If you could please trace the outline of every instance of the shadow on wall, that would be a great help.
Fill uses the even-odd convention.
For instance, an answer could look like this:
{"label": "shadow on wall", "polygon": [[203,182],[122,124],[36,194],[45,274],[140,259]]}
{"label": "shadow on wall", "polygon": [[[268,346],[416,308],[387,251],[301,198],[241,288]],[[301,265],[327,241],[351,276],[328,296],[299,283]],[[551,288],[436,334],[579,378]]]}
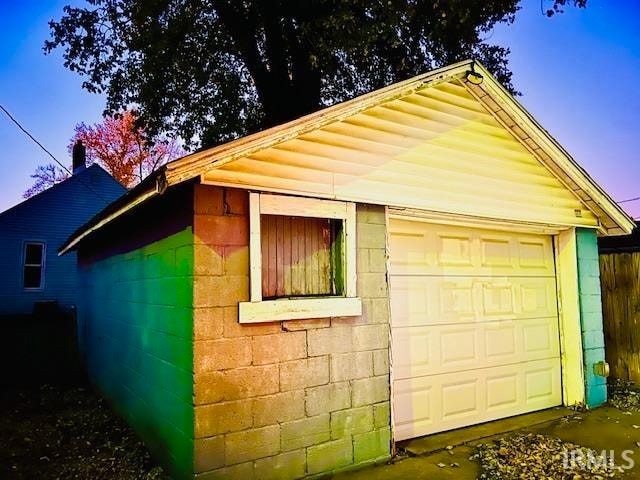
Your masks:
{"label": "shadow on wall", "polygon": [[62,311],[55,302],[36,304],[33,315],[0,316],[0,327],[3,331],[0,335],[0,388],[12,386],[34,386],[46,384],[66,386],[86,383],[86,377],[80,361],[77,344],[75,309]]}

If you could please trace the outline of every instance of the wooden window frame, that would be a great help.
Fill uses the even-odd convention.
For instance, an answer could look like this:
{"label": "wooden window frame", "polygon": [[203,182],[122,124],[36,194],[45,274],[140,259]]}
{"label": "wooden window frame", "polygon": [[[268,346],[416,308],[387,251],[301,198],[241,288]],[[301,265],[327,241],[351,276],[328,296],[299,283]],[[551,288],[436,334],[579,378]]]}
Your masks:
{"label": "wooden window frame", "polygon": [[[338,201],[252,192],[249,199],[250,231],[249,252],[250,274],[250,301],[239,303],[239,323],[252,323],[343,316],[357,316],[362,314],[361,299],[356,296],[356,224],[355,203]],[[286,298],[263,301],[262,291],[261,215],[278,215],[343,220],[344,226],[342,234],[345,247],[344,262],[344,295],[307,298]]]}
{"label": "wooden window frame", "polygon": [[[28,240],[23,242],[22,257],[22,266],[21,285],[23,291],[34,292],[43,291],[45,286],[46,258],[46,253],[47,245],[45,241]],[[40,285],[37,287],[25,287],[25,266],[33,267],[40,267]],[[42,247],[41,260],[40,264],[27,264],[27,245],[38,245]]]}

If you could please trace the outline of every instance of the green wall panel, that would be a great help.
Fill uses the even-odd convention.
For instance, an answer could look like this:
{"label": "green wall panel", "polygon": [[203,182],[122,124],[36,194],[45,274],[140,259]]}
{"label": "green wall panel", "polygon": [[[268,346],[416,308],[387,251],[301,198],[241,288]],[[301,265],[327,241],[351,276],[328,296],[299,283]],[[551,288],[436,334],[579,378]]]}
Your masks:
{"label": "green wall panel", "polygon": [[194,425],[193,394],[193,326],[192,319],[193,285],[193,235],[191,225],[184,229],[125,252],[109,255],[83,262],[81,270],[86,295],[81,310],[87,364],[91,379],[117,411],[131,424],[155,456],[174,478],[192,478]]}

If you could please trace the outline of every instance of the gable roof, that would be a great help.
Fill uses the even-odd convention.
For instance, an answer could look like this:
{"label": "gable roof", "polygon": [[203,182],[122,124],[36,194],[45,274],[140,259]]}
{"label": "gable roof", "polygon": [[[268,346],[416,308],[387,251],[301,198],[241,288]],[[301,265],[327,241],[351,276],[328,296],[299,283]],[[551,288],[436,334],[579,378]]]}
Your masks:
{"label": "gable roof", "polygon": [[[286,155],[286,146],[305,141],[314,135],[333,134],[333,147],[357,151],[351,166],[367,160],[367,142],[373,142],[383,151],[398,152],[396,146],[412,136],[412,121],[428,122],[423,116],[417,121],[414,112],[401,106],[397,114],[413,116],[402,131],[376,130],[376,135],[394,135],[394,144],[368,136],[352,136],[344,143],[345,129],[368,128],[366,124],[353,125],[354,120],[379,108],[392,106],[399,100],[411,99],[425,106],[424,93],[450,96],[455,108],[462,111],[469,108],[470,99],[480,104],[488,119],[475,121],[476,127],[496,135],[497,125],[509,132],[509,139],[517,139],[518,147],[503,142],[493,151],[488,151],[484,158],[488,160],[495,151],[524,161],[530,157],[541,164],[586,208],[594,223],[584,225],[597,226],[603,235],[629,234],[633,227],[633,221],[503,87],[484,67],[472,59],[432,71],[324,109],[289,122],[176,160],[168,164],[76,232],[62,248],[61,254],[73,247],[83,238],[136,205],[174,185],[197,178],[210,183],[293,193],[311,195],[421,209],[427,208],[424,204],[398,201],[397,205],[364,194],[355,196],[336,188],[335,177],[326,177],[326,191],[317,191],[322,185],[322,172],[311,178],[296,174],[301,166],[299,155],[295,162],[284,165],[261,157],[265,152],[278,150],[280,156]],[[277,185],[270,185],[268,177],[256,175],[267,163],[280,180]],[[327,164],[326,170],[332,172],[331,162],[341,161],[323,152],[310,152]],[[457,96],[438,88],[446,83],[464,94]],[[478,73],[483,81],[479,84],[469,82],[469,72]],[[446,117],[449,113],[430,110],[429,115],[439,114]],[[474,148],[480,147],[476,138],[468,140]],[[478,132],[462,132],[468,137]],[[341,135],[343,140],[334,140]]]}
{"label": "gable roof", "polygon": [[37,194],[30,197],[0,213],[0,220],[10,216],[20,215],[23,210],[31,208],[35,205],[40,203],[45,204],[57,198],[57,194],[61,190],[77,189],[96,199],[96,201],[102,203],[102,207],[99,211],[110,205],[113,201],[119,198],[126,190],[125,188],[98,164],[92,164],[83,170],[48,188]]}

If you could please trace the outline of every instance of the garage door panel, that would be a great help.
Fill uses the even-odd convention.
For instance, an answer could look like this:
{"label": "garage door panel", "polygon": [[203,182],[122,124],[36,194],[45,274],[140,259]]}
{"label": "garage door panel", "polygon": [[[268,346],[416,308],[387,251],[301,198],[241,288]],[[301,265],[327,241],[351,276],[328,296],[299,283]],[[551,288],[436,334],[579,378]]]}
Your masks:
{"label": "garage door panel", "polygon": [[555,279],[543,277],[526,278],[516,277],[433,277],[399,275],[391,277],[391,304],[394,326],[426,325],[495,321],[506,319],[518,319],[557,316]]}
{"label": "garage door panel", "polygon": [[396,439],[401,440],[466,426],[524,413],[554,406],[561,403],[561,389],[559,363],[552,359],[514,364],[461,373],[436,375],[394,381],[394,429]]}
{"label": "garage door panel", "polygon": [[484,323],[471,323],[463,325],[446,325],[394,328],[392,338],[394,378],[402,379],[426,375],[494,367],[499,365],[559,357],[558,327],[554,317],[549,318],[516,320]]}
{"label": "garage door panel", "polygon": [[392,220],[390,227],[390,244],[394,425],[397,439],[410,438],[554,406],[561,402],[559,334],[552,237],[406,221]]}
{"label": "garage door panel", "polygon": [[442,275],[453,276],[460,275],[491,276],[499,275],[516,276],[554,276],[555,272],[551,237],[518,233],[490,231],[443,225],[433,225],[408,221],[394,221],[390,229],[390,247],[394,254],[389,265],[392,274]]}

